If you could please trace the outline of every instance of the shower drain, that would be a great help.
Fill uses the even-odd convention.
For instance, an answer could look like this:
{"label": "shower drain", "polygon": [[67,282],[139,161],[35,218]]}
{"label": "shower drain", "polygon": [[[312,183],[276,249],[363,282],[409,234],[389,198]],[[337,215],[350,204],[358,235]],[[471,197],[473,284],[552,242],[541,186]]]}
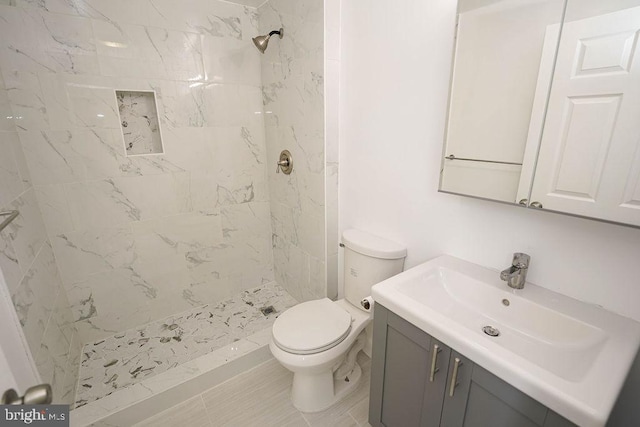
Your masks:
{"label": "shower drain", "polygon": [[484,326],[482,329],[485,334],[490,336],[492,337],[496,337],[500,335],[500,331],[498,329],[488,325],[489,326]]}

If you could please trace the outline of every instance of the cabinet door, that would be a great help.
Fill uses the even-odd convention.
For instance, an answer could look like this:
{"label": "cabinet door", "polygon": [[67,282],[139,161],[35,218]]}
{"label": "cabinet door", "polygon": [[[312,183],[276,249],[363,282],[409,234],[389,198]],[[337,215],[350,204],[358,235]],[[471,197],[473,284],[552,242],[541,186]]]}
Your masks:
{"label": "cabinet door", "polygon": [[377,303],[375,310],[369,415],[369,423],[374,427],[439,427],[575,427],[575,425],[455,351],[451,349]]}
{"label": "cabinet door", "polygon": [[637,41],[640,28],[640,6],[620,11],[564,23],[561,40],[558,48],[556,66],[530,200],[540,202],[547,209],[636,225],[640,225],[640,142],[637,137],[640,132],[640,59],[640,45]]}
{"label": "cabinet door", "polygon": [[422,331],[379,305],[376,305],[374,320],[374,342],[372,366],[371,395],[369,421],[373,426],[402,427],[410,427],[414,426],[433,427],[439,426],[447,371],[447,364],[451,350]]}
{"label": "cabinet door", "polygon": [[547,416],[545,420],[544,427],[577,427],[576,425],[553,411],[549,410]]}
{"label": "cabinet door", "polygon": [[451,427],[464,426],[463,422],[465,417],[465,410],[467,403],[474,365],[473,362],[455,351],[451,351],[442,415],[441,426]]}
{"label": "cabinet door", "polygon": [[487,371],[478,365],[475,365],[465,372],[468,377],[460,377],[458,387],[455,392],[459,394],[459,398],[448,399],[449,394],[445,400],[442,426],[451,427],[514,427],[512,426],[527,427],[544,426],[548,411],[546,407],[513,387]]}

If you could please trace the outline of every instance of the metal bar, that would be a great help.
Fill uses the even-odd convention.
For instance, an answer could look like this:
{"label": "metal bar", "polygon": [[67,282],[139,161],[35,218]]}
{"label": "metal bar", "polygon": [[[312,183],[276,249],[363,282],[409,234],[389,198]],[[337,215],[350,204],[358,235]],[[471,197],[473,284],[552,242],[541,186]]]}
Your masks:
{"label": "metal bar", "polygon": [[450,386],[449,395],[449,396],[453,398],[455,389],[459,384],[457,380],[459,368],[462,364],[461,359],[456,357],[454,363],[453,373]]}
{"label": "metal bar", "polygon": [[7,218],[1,223],[0,224],[0,231],[1,231],[5,228],[19,215],[19,211],[15,210],[10,211],[0,212],[0,217],[6,216]]}
{"label": "metal bar", "polygon": [[437,367],[437,358],[438,354],[441,350],[437,344],[436,343],[433,347],[433,351],[431,364],[430,379],[429,377],[430,382],[434,382],[435,375],[439,370]]}
{"label": "metal bar", "polygon": [[485,160],[479,159],[461,158],[454,156],[456,155],[451,154],[451,155],[445,157],[445,159],[451,160],[470,161],[487,163],[502,164],[513,165],[517,165],[522,166],[522,163],[510,162],[503,161]]}

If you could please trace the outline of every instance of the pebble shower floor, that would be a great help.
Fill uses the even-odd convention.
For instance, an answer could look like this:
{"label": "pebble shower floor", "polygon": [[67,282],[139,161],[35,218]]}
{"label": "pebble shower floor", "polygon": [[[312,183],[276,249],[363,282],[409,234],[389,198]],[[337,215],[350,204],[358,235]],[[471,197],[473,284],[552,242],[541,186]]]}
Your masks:
{"label": "pebble shower floor", "polygon": [[276,317],[285,310],[297,303],[284,289],[275,283],[271,283],[247,290],[215,305],[206,305],[132,329],[84,346],[75,405],[78,408],[161,373],[267,328],[271,327]]}

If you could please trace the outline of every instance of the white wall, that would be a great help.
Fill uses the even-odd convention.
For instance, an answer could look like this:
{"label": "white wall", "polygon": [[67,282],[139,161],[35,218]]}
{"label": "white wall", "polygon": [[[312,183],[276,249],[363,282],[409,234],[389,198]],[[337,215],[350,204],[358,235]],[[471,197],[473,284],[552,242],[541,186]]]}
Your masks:
{"label": "white wall", "polygon": [[444,253],[497,269],[508,267],[513,251],[523,251],[532,255],[529,281],[582,300],[587,301],[640,321],[640,281],[633,270],[640,257],[640,230],[561,215],[437,193],[452,51],[456,2],[452,0],[353,0],[342,3],[341,29],[340,230],[353,226],[405,244],[408,248],[407,268]]}

